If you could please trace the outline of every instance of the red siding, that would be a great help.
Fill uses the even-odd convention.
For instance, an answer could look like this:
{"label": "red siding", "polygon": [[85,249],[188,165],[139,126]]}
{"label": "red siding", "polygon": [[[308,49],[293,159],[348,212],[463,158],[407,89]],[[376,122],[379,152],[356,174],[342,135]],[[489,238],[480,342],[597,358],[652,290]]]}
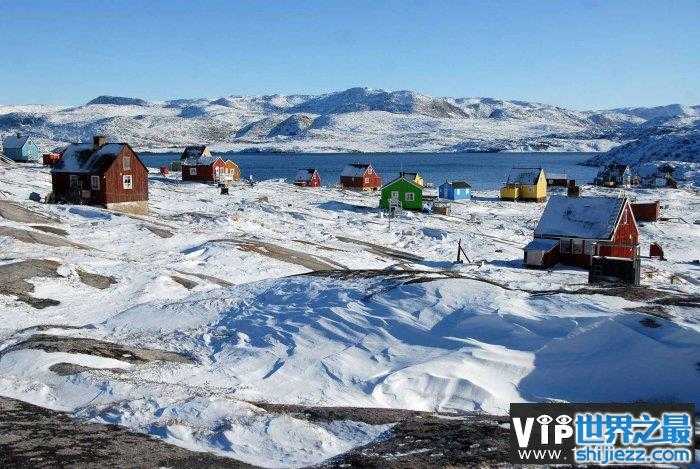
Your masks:
{"label": "red siding", "polygon": [[660,213],[660,201],[656,200],[658,201],[646,203],[632,203],[632,210],[637,221],[657,221],[659,217]]}
{"label": "red siding", "polygon": [[340,176],[341,187],[363,189],[379,189],[382,184],[381,176],[371,168],[368,168],[362,177],[356,177]]}
{"label": "red siding", "polygon": [[[104,203],[116,203],[148,200],[148,171],[147,169],[130,147],[126,146],[101,177],[100,191],[103,198]],[[126,174],[132,176],[132,189],[125,189],[123,178]],[[130,169],[124,169],[123,158],[126,156],[130,157]]]}
{"label": "red siding", "polygon": [[314,172],[314,173],[311,179],[308,184],[309,187],[320,187],[321,185],[321,181],[320,176],[318,172]]}
{"label": "red siding", "polygon": [[633,258],[636,250],[634,246],[638,244],[639,233],[633,213],[629,204],[626,204],[620,221],[615,231],[613,238],[613,242],[614,246],[603,246],[599,251],[599,255],[604,256]]}
{"label": "red siding", "polygon": [[320,187],[321,185],[321,181],[319,173],[316,171],[308,181],[295,181],[294,184],[298,186],[305,187]]}
{"label": "red siding", "polygon": [[182,165],[182,180],[187,181],[214,182],[218,180],[215,169],[219,168],[219,172],[223,172],[226,166],[224,161],[220,159],[216,159],[211,165],[196,165],[197,175],[191,175],[190,170],[193,166]]}

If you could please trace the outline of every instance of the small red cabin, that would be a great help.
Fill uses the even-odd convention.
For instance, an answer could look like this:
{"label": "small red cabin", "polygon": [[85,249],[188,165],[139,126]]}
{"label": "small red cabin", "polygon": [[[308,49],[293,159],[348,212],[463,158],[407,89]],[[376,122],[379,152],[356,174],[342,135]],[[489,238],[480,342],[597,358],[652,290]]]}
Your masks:
{"label": "small red cabin", "polygon": [[148,170],[128,143],[107,143],[104,136],[95,136],[92,143],[80,143],[68,145],[51,171],[53,191],[53,198],[56,202],[104,206],[109,209],[135,213],[146,213],[148,209]]}
{"label": "small red cabin", "polygon": [[647,202],[633,203],[631,204],[632,210],[637,221],[658,221],[660,214],[660,201],[658,200],[654,202]]}
{"label": "small red cabin", "polygon": [[381,177],[374,169],[371,164],[365,163],[353,163],[353,164],[346,165],[341,174],[340,181],[342,188],[365,190],[378,190],[382,185],[382,181]]}
{"label": "small red cabin", "polygon": [[639,232],[630,203],[627,198],[601,197],[581,197],[577,198],[554,196],[550,199],[534,232],[535,239],[525,247],[525,265],[532,267],[548,268],[557,262],[589,268],[593,256],[634,258],[637,252]]}
{"label": "small red cabin", "polygon": [[295,185],[303,187],[321,187],[321,180],[320,176],[318,172],[315,168],[298,169],[294,183]]}
{"label": "small red cabin", "polygon": [[187,146],[181,157],[182,177],[182,181],[218,182],[226,170],[226,163],[222,158],[213,156],[206,146]]}
{"label": "small red cabin", "polygon": [[49,152],[51,153],[47,153],[43,154],[42,158],[42,162],[44,166],[54,166],[59,160],[62,154],[54,152]]}

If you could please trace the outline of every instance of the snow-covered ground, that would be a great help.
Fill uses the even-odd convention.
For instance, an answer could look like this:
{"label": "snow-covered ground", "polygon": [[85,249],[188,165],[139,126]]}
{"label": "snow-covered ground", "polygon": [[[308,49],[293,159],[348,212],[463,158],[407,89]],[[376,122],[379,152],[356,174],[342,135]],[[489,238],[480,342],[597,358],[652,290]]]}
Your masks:
{"label": "snow-covered ground", "polygon": [[[29,296],[61,302],[39,310],[9,294],[0,295],[0,394],[103,422],[117,423],[187,448],[209,451],[265,466],[297,466],[316,463],[372,440],[391,427],[344,420],[325,424],[262,411],[255,402],[454,411],[476,410],[505,415],[511,402],[558,400],[577,402],[646,400],[700,403],[700,324],[698,308],[575,291],[586,287],[587,272],[562,266],[548,272],[521,268],[522,248],[529,240],[545,204],[501,202],[496,191],[478,192],[473,201],[455,204],[449,216],[408,213],[397,219],[385,219],[377,212],[378,195],[342,191],[336,188],[302,189],[277,180],[232,187],[229,196],[220,196],[216,187],[150,174],[150,215],[130,218],[97,208],[39,204],[28,200],[30,192],[48,193],[51,187],[47,169],[32,165],[0,167],[0,197],[59,220],[52,225],[66,234],[49,235],[87,247],[45,245],[36,223],[0,219],[0,267],[30,258],[58,261],[57,275],[28,279],[35,287]],[[641,224],[643,252],[651,241],[662,243],[668,260],[643,260],[643,284],[671,295],[698,295],[700,267],[690,261],[700,258],[700,204],[694,190],[633,189],[626,193],[637,200],[661,200],[662,216],[681,220]],[[184,353],[188,360],[138,361],[130,354],[106,356],[83,350],[19,346],[36,334],[79,339],[95,339],[132,348]],[[101,289],[84,284],[83,272],[113,277],[117,282]],[[453,263],[459,239],[471,260],[485,262],[460,265]],[[81,373],[58,373],[57,363],[82,365]],[[585,195],[603,193],[601,189],[584,187]],[[18,240],[20,229],[33,235]]]}
{"label": "snow-covered ground", "polygon": [[216,151],[268,150],[291,152],[386,152],[525,151],[602,152],[642,136],[691,126],[700,116],[700,107],[673,105],[656,107],[585,111],[571,110],[548,104],[486,98],[431,97],[412,91],[388,91],[365,88],[353,88],[321,95],[303,95],[231,96],[216,98],[177,99],[161,102],[149,102],[134,98],[102,96],[76,107],[0,104],[0,138],[18,131],[31,134],[44,152],[71,142],[88,141],[96,134],[105,134],[113,141],[127,141],[138,150],[180,151],[183,146],[194,144],[208,144]]}

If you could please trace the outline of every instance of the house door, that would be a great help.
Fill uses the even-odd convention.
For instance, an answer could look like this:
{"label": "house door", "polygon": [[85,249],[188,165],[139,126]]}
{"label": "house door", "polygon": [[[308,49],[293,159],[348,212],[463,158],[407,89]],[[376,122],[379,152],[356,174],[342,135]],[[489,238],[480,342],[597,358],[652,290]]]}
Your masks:
{"label": "house door", "polygon": [[527,265],[541,266],[543,263],[543,258],[544,252],[542,251],[536,251],[532,250],[534,251],[527,251],[527,257],[526,261]]}

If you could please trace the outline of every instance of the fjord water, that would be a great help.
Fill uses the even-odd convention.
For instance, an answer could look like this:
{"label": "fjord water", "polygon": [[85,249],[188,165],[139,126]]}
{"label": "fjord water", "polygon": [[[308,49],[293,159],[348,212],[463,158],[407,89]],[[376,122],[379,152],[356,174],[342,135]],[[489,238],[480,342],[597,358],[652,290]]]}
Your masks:
{"label": "fjord water", "polygon": [[[244,179],[252,174],[255,180],[278,179],[293,180],[299,168],[317,168],[321,175],[323,185],[331,186],[338,183],[341,171],[346,164],[356,162],[371,162],[386,182],[396,177],[400,171],[419,171],[427,181],[438,185],[446,180],[467,180],[476,190],[486,190],[497,189],[505,180],[511,167],[543,167],[548,173],[564,173],[579,183],[587,183],[592,181],[598,169],[579,165],[593,155],[589,153],[373,153],[315,154],[296,153],[292,154],[279,153],[221,154],[223,159],[233,159],[240,167]],[[143,153],[143,161],[150,167],[158,167],[180,158],[180,154],[170,153],[153,154]]]}

